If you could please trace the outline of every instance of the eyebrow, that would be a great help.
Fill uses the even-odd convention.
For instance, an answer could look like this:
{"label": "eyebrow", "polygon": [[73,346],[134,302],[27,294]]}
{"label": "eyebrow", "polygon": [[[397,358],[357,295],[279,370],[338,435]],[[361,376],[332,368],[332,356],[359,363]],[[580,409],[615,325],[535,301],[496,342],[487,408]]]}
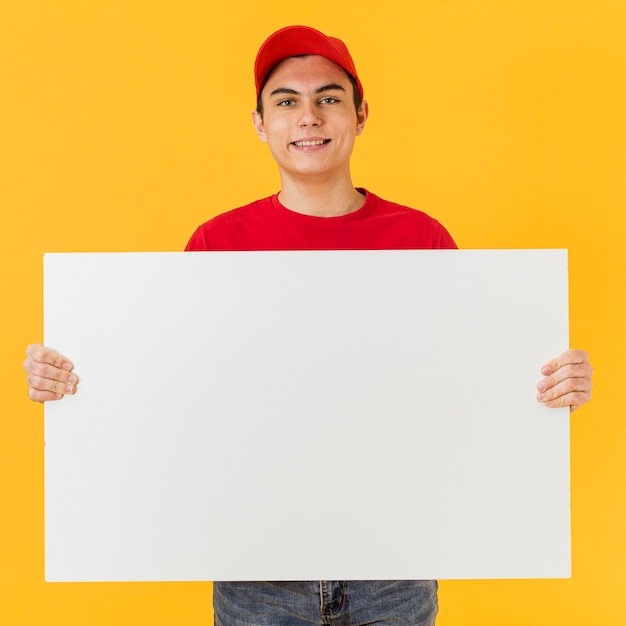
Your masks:
{"label": "eyebrow", "polygon": [[[328,91],[335,90],[340,90],[344,92],[346,91],[344,87],[338,84],[334,83],[330,83],[315,90],[315,93],[318,94]],[[271,96],[283,94],[294,95],[301,95],[300,92],[290,88],[284,87],[279,87],[271,92],[269,95]]]}

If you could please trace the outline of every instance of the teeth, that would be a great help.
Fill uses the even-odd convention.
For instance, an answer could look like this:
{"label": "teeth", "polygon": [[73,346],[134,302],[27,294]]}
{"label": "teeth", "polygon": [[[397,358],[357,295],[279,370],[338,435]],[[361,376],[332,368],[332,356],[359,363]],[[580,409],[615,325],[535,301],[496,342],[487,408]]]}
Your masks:
{"label": "teeth", "polygon": [[325,140],[314,140],[312,141],[307,140],[303,141],[299,141],[295,142],[295,145],[299,147],[315,146],[319,145],[323,145],[325,142]]}

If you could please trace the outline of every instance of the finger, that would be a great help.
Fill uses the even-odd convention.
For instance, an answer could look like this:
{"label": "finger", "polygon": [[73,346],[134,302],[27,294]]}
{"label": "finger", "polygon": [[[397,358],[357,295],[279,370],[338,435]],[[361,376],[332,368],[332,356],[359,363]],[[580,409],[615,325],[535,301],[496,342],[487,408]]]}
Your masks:
{"label": "finger", "polygon": [[43,391],[30,388],[28,390],[28,397],[33,401],[41,403],[51,401],[59,400],[65,397],[61,394],[57,394],[50,391]]}
{"label": "finger", "polygon": [[71,371],[67,371],[45,363],[27,359],[24,363],[24,368],[29,376],[35,377],[72,385],[75,385],[80,381],[77,375]]}
{"label": "finger", "polygon": [[27,356],[25,363],[32,361],[49,364],[59,369],[67,371],[72,371],[74,367],[73,363],[68,359],[54,350],[47,348],[41,344],[32,344],[27,347],[26,352]]}
{"label": "finger", "polygon": [[74,377],[76,382],[74,384],[30,374],[27,377],[27,382],[29,389],[29,398],[31,390],[38,398],[43,392],[43,395],[48,396],[51,394],[56,397],[53,399],[60,399],[55,396],[71,395],[76,392],[76,384],[78,381],[76,377]]}
{"label": "finger", "polygon": [[565,394],[553,400],[545,402],[544,405],[549,408],[557,408],[569,406],[571,412],[576,410],[588,402],[591,398],[591,392],[570,392],[572,393]]}
{"label": "finger", "polygon": [[586,378],[568,378],[544,392],[540,392],[537,396],[537,400],[551,407],[574,406],[577,408],[589,400],[591,397],[592,381]]}
{"label": "finger", "polygon": [[552,374],[544,378],[537,384],[537,388],[540,392],[544,392],[554,387],[567,379],[579,379],[591,382],[593,371],[593,367],[588,363],[575,364],[563,365]]}
{"label": "finger", "polygon": [[545,376],[547,376],[552,374],[564,366],[571,364],[588,364],[588,353],[583,350],[569,349],[542,366],[541,371]]}

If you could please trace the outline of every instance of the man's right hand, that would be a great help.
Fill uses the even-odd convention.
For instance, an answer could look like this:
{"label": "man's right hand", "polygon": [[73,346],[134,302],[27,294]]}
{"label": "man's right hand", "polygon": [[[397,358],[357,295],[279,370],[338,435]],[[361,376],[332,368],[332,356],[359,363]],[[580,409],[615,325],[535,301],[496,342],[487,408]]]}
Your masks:
{"label": "man's right hand", "polygon": [[79,379],[73,372],[74,365],[66,358],[55,351],[40,344],[28,345],[26,352],[27,356],[23,363],[23,367],[27,374],[28,395],[31,400],[38,402],[61,399],[66,395],[75,394]]}

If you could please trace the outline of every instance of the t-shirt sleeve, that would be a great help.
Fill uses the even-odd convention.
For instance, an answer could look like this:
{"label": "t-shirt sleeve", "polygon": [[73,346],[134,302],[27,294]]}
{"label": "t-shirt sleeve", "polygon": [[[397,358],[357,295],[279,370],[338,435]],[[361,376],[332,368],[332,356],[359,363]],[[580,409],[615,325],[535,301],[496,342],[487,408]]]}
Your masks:
{"label": "t-shirt sleeve", "polygon": [[189,240],[185,248],[185,251],[206,251],[210,249],[207,243],[205,236],[204,229],[200,225],[195,231]]}
{"label": "t-shirt sleeve", "polygon": [[452,237],[444,226],[438,223],[438,230],[436,234],[433,249],[459,249]]}

